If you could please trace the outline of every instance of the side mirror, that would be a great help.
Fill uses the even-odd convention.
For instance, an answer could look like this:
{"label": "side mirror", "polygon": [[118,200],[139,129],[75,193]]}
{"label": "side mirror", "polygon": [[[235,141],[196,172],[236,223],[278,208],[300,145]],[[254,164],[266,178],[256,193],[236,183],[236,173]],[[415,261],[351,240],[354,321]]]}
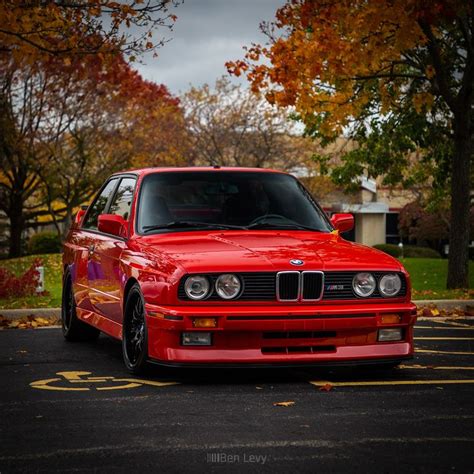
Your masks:
{"label": "side mirror", "polygon": [[345,214],[334,214],[330,220],[332,224],[340,233],[347,232],[353,229],[354,225],[354,218],[352,214],[343,213]]}
{"label": "side mirror", "polygon": [[116,235],[116,236],[125,237],[127,233],[127,222],[121,216],[113,214],[101,214],[98,218],[98,230],[107,234]]}
{"label": "side mirror", "polygon": [[77,227],[79,227],[86,212],[86,209],[81,208],[77,213],[74,219],[74,225]]}

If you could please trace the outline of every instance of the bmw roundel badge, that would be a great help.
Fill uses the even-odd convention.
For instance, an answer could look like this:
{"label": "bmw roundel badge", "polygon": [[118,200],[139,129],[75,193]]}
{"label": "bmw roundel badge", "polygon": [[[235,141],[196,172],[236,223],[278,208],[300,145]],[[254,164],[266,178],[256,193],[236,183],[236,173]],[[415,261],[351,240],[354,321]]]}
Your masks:
{"label": "bmw roundel badge", "polygon": [[290,264],[297,266],[300,266],[304,264],[304,261],[299,259],[291,259],[290,262]]}

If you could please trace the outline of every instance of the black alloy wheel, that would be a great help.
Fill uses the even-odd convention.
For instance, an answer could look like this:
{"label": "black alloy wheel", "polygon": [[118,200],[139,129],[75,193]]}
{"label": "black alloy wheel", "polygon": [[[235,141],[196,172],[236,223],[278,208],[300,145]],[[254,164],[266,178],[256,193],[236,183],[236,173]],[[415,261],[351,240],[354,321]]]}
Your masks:
{"label": "black alloy wheel", "polygon": [[148,340],[145,313],[144,300],[138,284],[135,284],[130,290],[126,301],[125,309],[123,329],[122,346],[124,362],[128,370],[135,374],[143,373],[147,366],[148,351],[147,348]]}

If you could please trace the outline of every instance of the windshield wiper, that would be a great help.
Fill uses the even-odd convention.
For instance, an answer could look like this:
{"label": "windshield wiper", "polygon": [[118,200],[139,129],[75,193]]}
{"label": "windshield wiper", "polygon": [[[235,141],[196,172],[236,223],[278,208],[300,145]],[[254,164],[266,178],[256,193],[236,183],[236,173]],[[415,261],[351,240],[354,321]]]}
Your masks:
{"label": "windshield wiper", "polygon": [[318,232],[322,232],[321,230],[307,226],[295,223],[283,224],[278,223],[262,222],[258,222],[245,227],[248,229],[299,229],[313,231]]}
{"label": "windshield wiper", "polygon": [[165,224],[146,226],[143,229],[145,233],[150,231],[163,229],[182,228],[214,228],[227,230],[228,229],[245,229],[245,227],[232,225],[213,223],[202,222],[194,221],[181,221],[177,220]]}

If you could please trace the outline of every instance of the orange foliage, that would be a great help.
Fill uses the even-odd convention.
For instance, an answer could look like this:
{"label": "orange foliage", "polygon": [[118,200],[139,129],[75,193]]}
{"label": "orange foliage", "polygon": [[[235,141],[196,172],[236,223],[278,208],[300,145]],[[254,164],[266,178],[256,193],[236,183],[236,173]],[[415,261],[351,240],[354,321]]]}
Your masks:
{"label": "orange foliage", "polygon": [[[169,8],[177,3],[172,0],[159,0],[147,3],[142,0],[129,1],[95,0],[63,2],[58,0],[44,1],[27,0],[20,2],[16,0],[0,0],[0,51],[8,52],[17,58],[28,58],[31,64],[40,56],[55,55],[64,57],[67,63],[69,57],[79,54],[98,54],[124,52],[131,56],[155,48],[163,43],[163,39],[153,40],[153,32],[157,27],[171,28],[177,17],[169,13]],[[127,29],[134,26],[134,35]]]}
{"label": "orange foliage", "polygon": [[[440,33],[437,28],[438,23],[469,10],[469,3],[458,0],[435,0],[428,2],[417,0],[352,0],[329,2],[325,0],[290,0],[276,12],[276,21],[271,24],[262,24],[261,28],[269,38],[269,46],[255,45],[246,49],[245,59],[226,63],[228,71],[236,75],[246,74],[253,90],[265,90],[268,101],[284,106],[293,105],[309,128],[317,122],[321,135],[332,137],[339,135],[352,118],[360,116],[376,98],[382,114],[406,101],[408,84],[417,83],[416,92],[409,97],[417,110],[431,107],[436,89],[443,86],[440,67],[434,62],[427,65],[416,53],[426,46],[431,36],[438,37]],[[434,88],[434,79],[439,83]]]}

